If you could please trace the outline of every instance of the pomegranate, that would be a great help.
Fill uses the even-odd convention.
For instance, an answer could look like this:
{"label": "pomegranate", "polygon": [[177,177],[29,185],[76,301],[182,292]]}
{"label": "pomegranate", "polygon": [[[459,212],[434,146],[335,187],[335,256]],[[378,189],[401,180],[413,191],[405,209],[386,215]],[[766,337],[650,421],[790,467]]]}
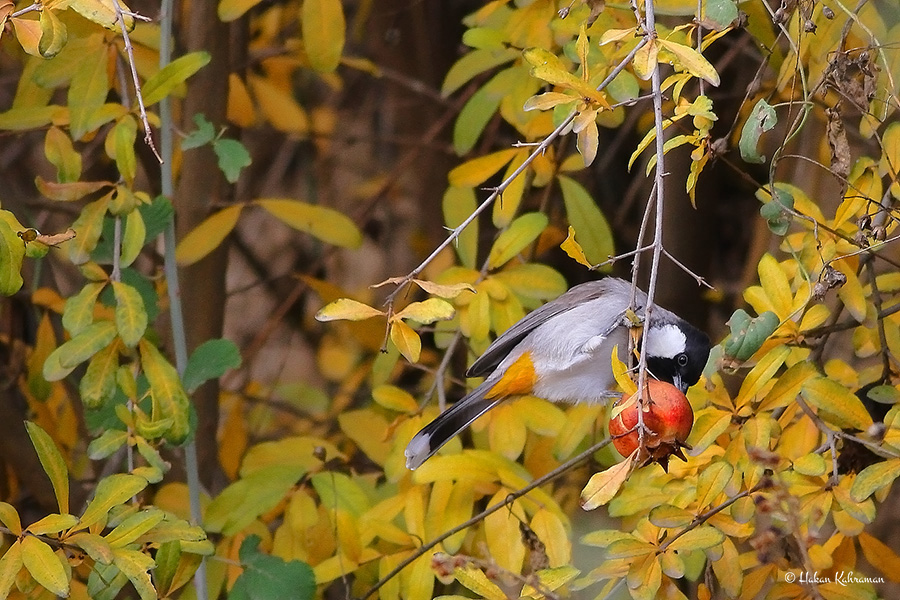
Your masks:
{"label": "pomegranate", "polygon": [[[674,455],[686,461],[682,448],[690,448],[685,442],[693,426],[693,412],[690,404],[684,394],[672,384],[648,378],[644,396],[643,424],[647,429],[644,435],[644,448],[639,452],[638,459],[643,459],[643,463],[658,462],[667,472],[669,456]],[[638,404],[636,394],[626,400],[632,403],[609,421],[609,431],[615,447],[620,454],[627,457],[639,446],[639,433],[636,428]],[[625,394],[617,404],[626,401]]]}

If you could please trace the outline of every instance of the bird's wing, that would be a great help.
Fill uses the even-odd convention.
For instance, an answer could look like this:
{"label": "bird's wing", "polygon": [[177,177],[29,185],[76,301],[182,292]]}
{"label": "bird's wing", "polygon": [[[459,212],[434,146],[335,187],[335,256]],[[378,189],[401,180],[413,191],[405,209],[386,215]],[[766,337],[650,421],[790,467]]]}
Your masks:
{"label": "bird's wing", "polygon": [[[554,317],[571,310],[585,303],[599,298],[606,294],[630,294],[631,284],[620,279],[609,277],[604,279],[585,283],[574,287],[554,300],[531,312],[496,339],[487,349],[471,366],[466,373],[467,377],[479,377],[489,375],[517,345],[530,333]],[[637,302],[644,303],[644,293],[638,290]]]}

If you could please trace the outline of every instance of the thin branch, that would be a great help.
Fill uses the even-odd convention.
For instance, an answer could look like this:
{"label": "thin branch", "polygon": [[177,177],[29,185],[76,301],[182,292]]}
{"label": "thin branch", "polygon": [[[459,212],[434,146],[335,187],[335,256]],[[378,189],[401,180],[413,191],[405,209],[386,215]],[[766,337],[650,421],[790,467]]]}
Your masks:
{"label": "thin branch", "polygon": [[141,120],[144,128],[144,141],[150,148],[161,165],[164,160],[157,150],[152,138],[152,134],[143,100],[142,93],[136,67],[133,48],[125,21],[126,14],[134,18],[148,20],[146,18],[131,12],[124,11],[121,6],[119,0],[112,0],[123,38],[126,52],[138,103]]}
{"label": "thin branch", "polygon": [[[553,141],[563,133],[573,122],[577,113],[573,111],[558,127],[546,137],[512,174],[493,190],[489,197],[480,204],[460,225],[453,229],[448,237],[424,260],[407,275],[403,279],[392,293],[385,299],[385,305],[392,305],[398,294],[434,260],[442,251],[453,243],[465,229],[471,223],[498,198],[517,177],[526,170],[537,157],[543,154]],[[642,39],[596,88],[598,91],[604,89],[630,62],[638,51],[647,43],[647,39]]]}

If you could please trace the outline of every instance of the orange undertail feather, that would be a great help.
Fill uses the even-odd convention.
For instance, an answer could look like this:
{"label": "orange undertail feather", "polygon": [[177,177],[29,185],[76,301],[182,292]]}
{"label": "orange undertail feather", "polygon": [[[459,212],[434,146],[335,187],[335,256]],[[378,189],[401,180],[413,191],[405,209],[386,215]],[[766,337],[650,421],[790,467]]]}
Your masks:
{"label": "orange undertail feather", "polygon": [[488,399],[496,399],[531,394],[537,381],[537,377],[531,357],[530,352],[524,352],[505,372],[500,379],[484,396]]}

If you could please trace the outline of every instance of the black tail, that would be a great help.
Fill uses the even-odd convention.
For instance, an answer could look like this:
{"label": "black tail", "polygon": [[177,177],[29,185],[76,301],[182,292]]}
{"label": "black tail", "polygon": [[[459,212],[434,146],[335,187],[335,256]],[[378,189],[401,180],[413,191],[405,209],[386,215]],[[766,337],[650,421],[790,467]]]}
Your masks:
{"label": "black tail", "polygon": [[484,397],[495,382],[485,382],[422,429],[412,439],[404,452],[407,459],[406,465],[408,469],[413,470],[417,468],[440,449],[446,443],[466,428],[480,416],[501,402],[504,398],[488,399]]}

